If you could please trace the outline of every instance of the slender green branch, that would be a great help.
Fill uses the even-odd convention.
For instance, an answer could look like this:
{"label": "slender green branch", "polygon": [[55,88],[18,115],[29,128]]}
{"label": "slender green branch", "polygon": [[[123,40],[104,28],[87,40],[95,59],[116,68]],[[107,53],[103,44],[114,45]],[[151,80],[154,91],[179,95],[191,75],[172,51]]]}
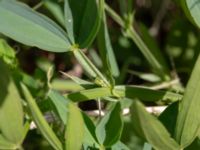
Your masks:
{"label": "slender green branch", "polygon": [[125,28],[125,24],[123,19],[113,10],[112,10],[111,6],[110,8],[107,4],[103,5],[105,6],[105,9],[115,22],[119,24],[122,28]]}
{"label": "slender green branch", "polygon": [[165,80],[169,80],[169,77],[167,72],[152,53],[151,52],[147,46],[143,41],[139,35],[137,33],[133,27],[130,27],[127,31],[128,38],[129,36],[135,43],[141,51],[155,72]]}
{"label": "slender green branch", "polygon": [[74,54],[74,55],[77,59],[79,62],[83,67],[88,74],[94,79],[96,80],[94,82],[99,85],[103,87],[111,87],[110,83],[108,81],[104,76],[96,67],[79,48],[72,48],[72,50]]}
{"label": "slender green branch", "polygon": [[147,60],[153,69],[153,71],[157,73],[163,80],[169,80],[170,77],[169,76],[168,70],[162,66],[158,60],[156,58],[153,53],[152,53],[144,42],[139,35],[134,29],[132,24],[128,25],[127,25],[126,21],[125,21],[111,8],[107,5],[105,5],[105,8],[108,13],[116,23],[117,23],[125,30],[128,37],[131,38],[141,51],[144,56]]}

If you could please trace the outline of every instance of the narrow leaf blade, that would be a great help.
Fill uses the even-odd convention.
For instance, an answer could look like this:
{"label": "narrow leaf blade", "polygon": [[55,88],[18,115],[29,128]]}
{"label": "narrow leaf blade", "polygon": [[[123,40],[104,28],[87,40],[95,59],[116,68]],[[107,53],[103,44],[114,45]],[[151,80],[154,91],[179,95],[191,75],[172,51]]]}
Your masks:
{"label": "narrow leaf blade", "polygon": [[198,113],[197,112],[199,111],[200,107],[200,103],[199,99],[200,95],[199,89],[200,91],[200,67],[199,69],[200,61],[200,55],[199,55],[188,83],[185,91],[183,99],[180,105],[180,110],[178,114],[178,117],[176,127],[176,134],[175,136],[177,141],[184,147],[188,145],[199,135],[200,117]]}
{"label": "narrow leaf blade", "polygon": [[105,67],[105,71],[109,71],[108,75],[109,74],[110,74],[114,76],[114,77],[118,77],[119,75],[119,70],[113,50],[110,39],[106,22],[106,17],[104,13],[103,17],[99,33],[98,34],[98,44],[100,51],[101,56],[104,64],[103,66]]}
{"label": "narrow leaf blade", "polygon": [[100,144],[104,146],[105,147],[110,147],[116,143],[120,138],[123,127],[123,122],[121,116],[121,108],[120,103],[117,103],[114,107],[111,112],[110,112],[105,116],[104,117],[97,126],[96,128],[96,132],[97,138]]}
{"label": "narrow leaf blade", "polygon": [[[71,103],[69,103],[68,106],[68,117],[66,126],[65,137],[66,150],[79,150],[81,149],[84,138],[84,123],[82,115],[79,109],[75,104]],[[78,138],[78,143],[77,141]]]}
{"label": "narrow leaf blade", "polygon": [[37,126],[43,135],[51,145],[53,147],[57,150],[62,150],[62,145],[60,141],[55,134],[46,121],[43,116],[35,101],[25,85],[22,84],[21,86],[25,97],[27,101],[29,108],[32,114],[32,116]]}

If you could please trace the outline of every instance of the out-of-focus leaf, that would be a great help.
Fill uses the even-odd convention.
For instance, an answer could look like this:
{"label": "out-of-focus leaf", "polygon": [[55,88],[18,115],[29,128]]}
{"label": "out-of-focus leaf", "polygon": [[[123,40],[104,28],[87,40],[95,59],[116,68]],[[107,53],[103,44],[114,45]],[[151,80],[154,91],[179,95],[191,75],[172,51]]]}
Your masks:
{"label": "out-of-focus leaf", "polygon": [[26,85],[32,88],[37,89],[41,86],[40,85],[38,81],[36,80],[31,76],[25,73],[21,73],[22,78],[22,82]]}
{"label": "out-of-focus leaf", "polygon": [[200,103],[199,99],[200,95],[199,89],[200,91],[200,66],[199,68],[200,62],[200,55],[199,55],[190,78],[187,85],[182,102],[180,104],[180,110],[178,114],[178,116],[175,133],[175,137],[176,139],[180,144],[183,148],[187,146],[192,143],[193,140],[199,135],[200,125],[200,116],[198,113],[198,112],[200,108]]}
{"label": "out-of-focus leaf", "polygon": [[107,71],[107,74],[116,77],[120,76],[119,75],[119,70],[113,50],[110,39],[107,26],[105,13],[104,13],[101,25],[100,30],[98,34],[98,45],[103,62],[105,71]]}
{"label": "out-of-focus leaf", "polygon": [[44,0],[44,5],[52,14],[60,24],[64,27],[65,25],[64,13],[61,6],[60,6],[58,2],[55,2],[51,0]]}
{"label": "out-of-focus leaf", "polygon": [[81,112],[77,106],[74,105],[76,104],[70,103],[69,103],[67,107],[68,108],[67,121],[65,135],[65,145],[66,150],[80,150],[82,146],[84,138],[84,121]]}
{"label": "out-of-focus leaf", "polygon": [[89,46],[91,44],[95,37],[99,29],[102,15],[103,11],[103,5],[104,1],[102,0],[98,0],[98,5],[96,0],[79,0],[78,3],[74,0],[65,0],[65,22],[67,31],[72,42],[73,43],[79,44],[81,48],[85,48]]}
{"label": "out-of-focus leaf", "polygon": [[111,147],[111,150],[130,150],[125,144],[119,141]]}
{"label": "out-of-focus leaf", "polygon": [[51,145],[51,146],[57,150],[63,150],[62,145],[60,141],[55,134],[46,121],[43,116],[35,101],[25,85],[21,84],[22,89],[25,97],[27,101],[28,106],[31,112],[33,119],[35,122],[38,128],[41,132],[42,134],[47,140]]}
{"label": "out-of-focus leaf", "polygon": [[14,49],[13,49],[9,46],[5,40],[1,39],[0,40],[0,59],[1,57],[4,61],[6,63],[12,66],[16,66],[17,65],[16,56],[15,58],[15,53]]}
{"label": "out-of-focus leaf", "polygon": [[134,130],[136,131],[139,136],[143,138],[149,143],[156,149],[168,150],[170,149],[175,150],[179,150],[181,149],[174,139],[172,139],[170,135],[162,124],[154,117],[147,112],[146,111],[144,106],[140,102],[136,100],[137,101],[134,101],[132,106],[131,108],[132,122]]}
{"label": "out-of-focus leaf", "polygon": [[185,12],[187,17],[194,23],[199,27],[200,27],[200,11],[199,7],[200,9],[200,4],[199,0],[182,0],[181,3],[182,1],[182,6]]}
{"label": "out-of-focus leaf", "polygon": [[150,73],[144,73],[131,70],[130,69],[129,73],[139,77],[140,78],[146,81],[153,82],[157,82],[161,81],[160,77],[154,74]]}
{"label": "out-of-focus leaf", "polygon": [[16,146],[16,145],[9,142],[0,134],[0,149],[3,150],[15,149],[20,148]]}
{"label": "out-of-focus leaf", "polygon": [[20,146],[22,141],[23,133],[23,110],[21,102],[21,98],[18,92],[18,89],[17,89],[11,76],[11,73],[8,66],[6,64],[5,65],[1,59],[0,61],[0,69],[2,74],[0,76],[0,132],[8,141],[9,142],[15,144],[16,146]]}
{"label": "out-of-focus leaf", "polygon": [[123,126],[123,122],[121,116],[121,108],[120,103],[117,103],[112,110],[105,115],[97,126],[96,129],[96,135],[99,142],[103,147],[110,147],[116,143],[120,138],[122,132]]}
{"label": "out-of-focus leaf", "polygon": [[[65,32],[56,24],[53,21],[46,17],[34,11],[26,5],[22,3],[18,2],[14,0],[1,0],[0,3],[0,18],[1,22],[0,27],[0,33],[1,33],[17,41],[30,46],[35,46],[42,49],[49,51],[58,52],[64,52],[68,51],[70,46],[70,42],[69,42]],[[15,28],[12,27],[14,26]]]}
{"label": "out-of-focus leaf", "polygon": [[54,79],[51,83],[52,89],[60,91],[79,91],[84,89],[84,88],[75,82],[70,80],[56,79]]}

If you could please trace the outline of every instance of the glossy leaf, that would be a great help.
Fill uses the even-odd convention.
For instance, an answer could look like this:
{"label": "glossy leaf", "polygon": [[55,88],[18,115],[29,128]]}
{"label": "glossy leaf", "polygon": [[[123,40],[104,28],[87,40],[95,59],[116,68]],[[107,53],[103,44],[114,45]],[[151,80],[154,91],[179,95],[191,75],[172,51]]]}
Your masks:
{"label": "glossy leaf", "polygon": [[21,86],[23,91],[23,93],[27,101],[28,106],[31,112],[33,119],[36,124],[38,128],[41,132],[43,136],[44,136],[54,149],[58,150],[62,150],[62,145],[60,141],[55,134],[46,121],[41,112],[32,96],[25,85],[22,84]]}
{"label": "glossy leaf", "polygon": [[[0,27],[0,33],[1,33],[17,41],[29,46],[35,46],[41,49],[54,52],[65,52],[69,50],[70,44],[66,35],[64,31],[56,24],[51,20],[48,18],[34,11],[26,5],[22,3],[18,2],[14,0],[1,0],[0,3],[0,18],[1,22]],[[15,28],[12,27],[15,26]]]}
{"label": "glossy leaf", "polygon": [[84,137],[84,123],[82,115],[79,109],[75,104],[71,103],[69,103],[68,106],[67,122],[66,126],[65,137],[66,150],[79,150],[81,149]]}
{"label": "glossy leaf", "polygon": [[200,67],[199,69],[200,61],[200,55],[197,60],[190,78],[187,85],[184,95],[183,99],[180,105],[180,110],[178,114],[178,117],[176,127],[176,132],[175,136],[177,141],[181,144],[182,147],[184,147],[192,143],[192,142],[199,134],[200,126],[200,117],[198,113],[198,112],[200,108],[200,103],[199,99],[200,95],[199,89],[200,91]]}
{"label": "glossy leaf", "polygon": [[199,7],[200,9],[200,4],[199,0],[181,0],[182,4],[182,6],[185,12],[187,17],[194,23],[199,27],[200,27],[200,11]]}
{"label": "glossy leaf", "polygon": [[85,48],[89,46],[91,44],[95,37],[98,31],[100,26],[100,22],[103,10],[103,0],[98,0],[99,5],[98,3],[97,5],[97,1],[93,0],[79,0],[77,4],[77,1],[75,0],[65,0],[65,22],[67,31],[72,42],[73,43],[79,44],[81,48]]}
{"label": "glossy leaf", "polygon": [[131,109],[132,119],[132,124],[134,129],[138,135],[144,139],[154,147],[152,148],[158,149],[167,150],[171,149],[174,150],[178,150],[182,149],[180,147],[170,135],[166,129],[159,120],[154,117],[147,112],[146,112],[145,108],[142,104],[142,103],[138,101],[134,101]]}
{"label": "glossy leaf", "polygon": [[122,132],[123,126],[123,122],[121,116],[121,108],[120,103],[117,103],[112,110],[105,115],[97,126],[96,129],[96,135],[99,142],[102,146],[106,147],[110,147],[116,143],[120,138]]}

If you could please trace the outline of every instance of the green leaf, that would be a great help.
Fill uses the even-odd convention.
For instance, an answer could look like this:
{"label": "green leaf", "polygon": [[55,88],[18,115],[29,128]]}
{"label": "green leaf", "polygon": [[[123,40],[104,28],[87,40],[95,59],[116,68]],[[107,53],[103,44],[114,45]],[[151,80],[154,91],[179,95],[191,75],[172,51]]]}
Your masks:
{"label": "green leaf", "polygon": [[177,101],[182,99],[182,95],[175,93],[166,91],[162,91],[154,90],[147,88],[139,86],[133,86],[129,85],[131,86],[117,86],[114,88],[114,92],[118,94],[118,95],[122,97],[132,98],[137,98],[143,101],[156,101],[161,100],[166,101],[168,100],[173,101]]}
{"label": "green leaf", "polygon": [[80,45],[81,48],[84,48],[89,47],[89,46],[93,41],[98,31],[100,26],[100,22],[103,10],[103,5],[104,1],[102,0],[98,0],[99,6],[98,6],[96,1],[94,0],[79,0],[78,4],[77,1],[73,0],[65,0],[65,14],[66,28],[69,35],[71,41],[75,44],[75,43]]}
{"label": "green leaf", "polygon": [[27,101],[28,106],[31,112],[33,119],[35,122],[38,128],[41,132],[43,136],[44,136],[54,149],[59,150],[63,150],[62,145],[60,141],[55,134],[46,121],[43,116],[35,101],[25,85],[21,84],[21,85],[23,92],[24,95]]}
{"label": "green leaf", "polygon": [[98,143],[98,141],[95,133],[95,129],[96,129],[94,124],[92,120],[84,113],[82,111],[82,115],[84,120],[85,127],[84,142],[83,141],[84,145],[89,145],[91,147],[99,148],[100,146]]}
{"label": "green leaf", "polygon": [[[75,92],[65,95],[67,98],[75,102],[87,101],[88,100],[96,99],[100,97],[118,96],[119,97],[124,98],[122,97],[133,98],[138,98],[144,101],[156,101],[161,100],[166,101],[168,100],[173,101],[177,101],[182,99],[182,95],[176,93],[165,91],[160,91],[149,89],[144,87],[136,86],[115,86],[112,92],[111,89],[106,87],[102,87],[84,90],[78,91],[80,92]],[[115,93],[115,95],[112,94]]]}
{"label": "green leaf", "polygon": [[103,61],[103,65],[106,72],[107,70],[108,74],[114,75],[112,76],[117,77],[119,76],[119,70],[113,50],[110,39],[107,26],[105,13],[104,13],[101,25],[100,30],[98,34],[98,46],[100,50],[101,57]]}
{"label": "green leaf", "polygon": [[193,23],[195,23],[199,28],[200,26],[200,5],[199,0],[181,0],[183,9],[185,11],[186,15],[191,21]]}
{"label": "green leaf", "polygon": [[65,134],[65,138],[66,150],[79,150],[81,149],[84,138],[84,123],[83,118],[81,112],[77,106],[74,105],[76,104],[70,103],[69,103],[67,107],[68,109],[66,129]]}
{"label": "green leaf", "polygon": [[58,4],[60,3],[50,0],[44,0],[44,5],[52,14],[59,23],[64,27],[65,25],[64,13],[62,7]]}
{"label": "green leaf", "polygon": [[59,91],[79,91],[84,89],[84,88],[75,82],[70,80],[58,79],[53,79],[53,81],[51,83],[52,89]]}
{"label": "green leaf", "polygon": [[0,134],[0,149],[3,150],[15,149],[19,148],[14,144],[13,144],[8,141]]}
{"label": "green leaf", "polygon": [[57,112],[58,112],[59,116],[64,124],[66,124],[67,120],[67,110],[68,112],[67,108],[68,102],[65,98],[55,91],[51,90],[48,94],[49,97],[53,103],[56,108]]}
{"label": "green leaf", "polygon": [[0,27],[0,33],[1,33],[13,39],[26,45],[33,46],[35,46],[41,49],[54,52],[64,52],[68,51],[70,46],[70,42],[69,42],[65,32],[56,24],[53,21],[46,17],[32,10],[31,8],[24,4],[16,1],[14,0],[1,0],[0,3],[0,18],[1,22]]}
{"label": "green leaf", "polygon": [[111,150],[130,150],[125,144],[119,141],[117,143],[112,146]]}
{"label": "green leaf", "polygon": [[20,146],[22,141],[23,133],[23,110],[21,102],[21,98],[16,87],[12,78],[9,70],[9,66],[5,65],[0,59],[0,68],[2,75],[0,75],[0,122],[0,132],[8,141],[9,142],[14,144],[18,146]]}
{"label": "green leaf", "polygon": [[198,114],[200,107],[200,103],[199,99],[200,95],[200,66],[199,68],[200,62],[200,55],[199,55],[190,78],[187,85],[184,95],[183,99],[180,105],[180,110],[178,116],[176,127],[176,132],[175,136],[177,141],[179,142],[182,147],[184,147],[192,143],[193,140],[199,135],[200,115]]}
{"label": "green leaf", "polygon": [[102,146],[107,147],[111,147],[113,145],[120,139],[123,127],[123,122],[121,116],[121,108],[120,103],[117,103],[112,110],[105,115],[97,126],[96,129],[96,135],[99,142]]}
{"label": "green leaf", "polygon": [[[69,116],[67,115],[71,114],[67,112],[69,112],[69,106],[68,106],[71,102],[66,99],[58,93],[55,91],[51,90],[48,95],[51,99],[55,106],[59,116],[64,124],[67,124],[68,127],[67,121],[68,123]],[[87,115],[82,112],[82,116],[84,121],[84,124],[81,125],[84,126],[84,138],[83,143],[87,143],[88,145],[98,147],[97,138],[96,140],[95,131],[95,127],[93,123]],[[77,120],[73,121],[76,122],[76,121]]]}
{"label": "green leaf", "polygon": [[84,90],[77,92],[71,93],[67,95],[66,94],[66,98],[67,98],[75,102],[79,102],[89,100],[95,99],[101,97],[113,96],[112,95],[111,90],[108,88],[94,88],[92,89]]}
{"label": "green leaf", "polygon": [[14,49],[9,46],[5,40],[1,39],[0,40],[0,59],[1,57],[4,61],[6,63],[12,66],[15,66],[17,64],[16,60],[15,53]]}
{"label": "green leaf", "polygon": [[149,143],[156,149],[163,150],[179,150],[181,149],[179,145],[172,139],[170,135],[162,124],[154,117],[147,112],[146,112],[145,108],[142,104],[142,103],[136,100],[136,101],[133,102],[133,104],[131,108],[131,112],[132,124],[134,129],[139,136],[143,138]]}

